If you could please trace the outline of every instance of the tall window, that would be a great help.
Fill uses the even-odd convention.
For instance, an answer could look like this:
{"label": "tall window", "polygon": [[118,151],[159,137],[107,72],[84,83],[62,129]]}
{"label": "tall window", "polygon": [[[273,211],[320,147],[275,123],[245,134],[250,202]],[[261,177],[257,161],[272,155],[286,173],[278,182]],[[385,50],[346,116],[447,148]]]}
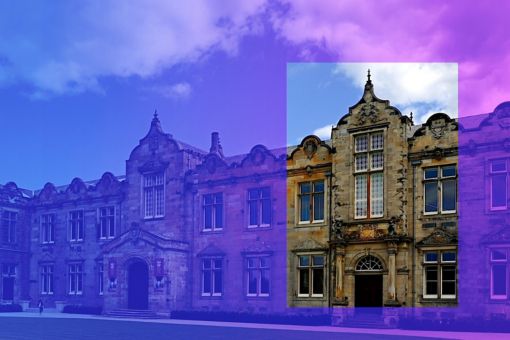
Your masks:
{"label": "tall window", "polygon": [[53,265],[49,264],[44,264],[46,265],[41,265],[40,270],[40,286],[41,294],[53,294],[54,290],[53,284],[54,280],[53,275],[54,269]]}
{"label": "tall window", "polygon": [[109,239],[115,237],[115,206],[109,206],[107,207],[103,207],[99,209],[99,220],[100,228],[99,233],[100,239]]}
{"label": "tall window", "polygon": [[322,297],[324,294],[324,282],[325,274],[324,276],[325,256],[323,255],[300,255],[298,258],[298,296],[303,297]]}
{"label": "tall window", "polygon": [[76,263],[74,264],[70,264],[69,267],[69,294],[78,295],[82,294],[83,290],[83,265],[80,263]]}
{"label": "tall window", "polygon": [[213,194],[207,194],[203,196],[203,209],[204,221],[203,230],[206,231],[221,230],[223,226],[223,197],[222,193],[215,193]]}
{"label": "tall window", "polygon": [[221,296],[223,292],[223,273],[222,258],[208,258],[202,260],[202,296]]}
{"label": "tall window", "polygon": [[100,295],[103,295],[104,289],[104,266],[103,262],[98,262],[98,290]]}
{"label": "tall window", "polygon": [[262,256],[260,257],[250,257],[246,258],[247,284],[247,296],[269,296],[270,269],[269,258],[268,256]]}
{"label": "tall window", "polygon": [[324,181],[320,179],[319,181],[303,182],[299,184],[299,195],[300,223],[309,223],[320,222],[324,221]]}
{"label": "tall window", "polygon": [[45,244],[50,243],[54,243],[54,231],[55,215],[53,214],[45,214],[41,216],[41,243]]}
{"label": "tall window", "polygon": [[158,173],[156,174],[149,174],[143,176],[144,205],[144,218],[155,218],[164,216],[164,173]]}
{"label": "tall window", "polygon": [[509,269],[508,264],[508,254],[506,249],[491,249],[490,260],[491,269],[490,276],[490,295],[491,299],[507,300],[508,296],[508,273]]}
{"label": "tall window", "polygon": [[77,210],[75,211],[71,211],[69,214],[69,237],[70,241],[83,241],[84,235],[84,217],[83,210]]}
{"label": "tall window", "polygon": [[425,168],[424,171],[424,210],[425,214],[450,213],[456,213],[457,179],[456,165],[448,165],[448,166]]}
{"label": "tall window", "polygon": [[456,251],[438,251],[436,252],[425,252],[424,257],[424,295],[423,293],[424,298],[447,299],[456,299],[456,287],[457,283],[456,276]]}
{"label": "tall window", "polygon": [[270,189],[268,188],[260,188],[256,189],[250,189],[248,192],[249,221],[249,227],[266,227],[270,225],[271,212]]}
{"label": "tall window", "polygon": [[2,214],[2,243],[7,244],[11,244],[16,242],[16,230],[17,212],[5,210]]}
{"label": "tall window", "polygon": [[368,133],[355,136],[355,153],[354,157],[355,163],[354,171],[355,181],[355,218],[379,217],[383,217],[384,199],[384,172],[384,156],[383,152],[384,144],[384,137],[383,132],[376,132],[372,133]]}
{"label": "tall window", "polygon": [[490,165],[490,206],[491,210],[502,210],[507,209],[508,183],[508,173],[507,160],[493,160]]}

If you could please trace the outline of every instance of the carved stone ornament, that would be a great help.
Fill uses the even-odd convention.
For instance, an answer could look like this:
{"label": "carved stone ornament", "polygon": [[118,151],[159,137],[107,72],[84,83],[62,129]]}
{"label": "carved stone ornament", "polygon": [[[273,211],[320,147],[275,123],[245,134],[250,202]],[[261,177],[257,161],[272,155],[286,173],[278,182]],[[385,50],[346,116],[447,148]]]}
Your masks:
{"label": "carved stone ornament", "polygon": [[418,243],[418,245],[445,245],[456,244],[457,242],[457,236],[449,232],[442,228],[436,228],[431,234]]}
{"label": "carved stone ornament", "polygon": [[439,119],[431,122],[430,130],[434,138],[439,139],[445,135],[447,126],[446,123],[445,119]]}
{"label": "carved stone ornament", "polygon": [[498,125],[499,123],[500,127],[506,129],[510,127],[510,107],[504,107],[497,110],[496,116],[498,120]]}
{"label": "carved stone ornament", "polygon": [[265,159],[265,156],[261,149],[260,151],[258,148],[252,152],[251,157],[252,164],[259,165],[263,163]]}
{"label": "carved stone ornament", "polygon": [[130,235],[132,243],[135,244],[137,243],[139,239],[141,234],[141,230],[138,224],[134,223],[132,224],[132,228],[130,232]]}
{"label": "carved stone ornament", "polygon": [[311,159],[316,152],[317,150],[317,146],[315,142],[312,140],[310,139],[306,141],[304,145],[304,151],[308,159]]}
{"label": "carved stone ornament", "polygon": [[368,103],[364,104],[359,113],[358,118],[358,123],[359,125],[363,125],[367,123],[368,122],[373,123],[377,122],[378,118],[377,111],[375,104],[370,102],[371,103]]}

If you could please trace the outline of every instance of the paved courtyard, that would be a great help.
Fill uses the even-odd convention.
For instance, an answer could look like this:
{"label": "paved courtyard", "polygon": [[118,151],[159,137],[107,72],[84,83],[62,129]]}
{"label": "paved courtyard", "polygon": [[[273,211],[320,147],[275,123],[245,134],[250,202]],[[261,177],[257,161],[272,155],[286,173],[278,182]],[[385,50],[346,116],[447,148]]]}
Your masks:
{"label": "paved courtyard", "polygon": [[508,335],[502,334],[450,333],[415,331],[363,329],[350,329],[331,327],[274,325],[230,323],[218,322],[175,320],[148,320],[114,319],[100,317],[54,313],[47,313],[40,316],[35,313],[5,313],[0,315],[0,340],[39,340],[62,339],[78,340],[85,339],[110,339],[135,340],[148,339],[152,340],[165,339],[238,339],[247,340],[254,339],[258,340],[267,339],[312,339],[316,338],[331,339],[353,339],[357,340],[372,339],[429,339],[433,338],[454,339],[478,339],[490,337],[491,340],[508,339]]}

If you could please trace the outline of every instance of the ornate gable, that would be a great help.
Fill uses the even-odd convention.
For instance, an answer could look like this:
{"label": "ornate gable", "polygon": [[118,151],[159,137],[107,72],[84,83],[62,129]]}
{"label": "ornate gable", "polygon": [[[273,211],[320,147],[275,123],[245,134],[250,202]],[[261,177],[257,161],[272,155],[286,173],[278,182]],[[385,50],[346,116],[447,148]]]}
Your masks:
{"label": "ornate gable", "polygon": [[445,229],[441,228],[436,228],[431,234],[423,239],[417,243],[417,247],[435,246],[448,245],[456,245],[458,242],[457,236],[449,232]]}

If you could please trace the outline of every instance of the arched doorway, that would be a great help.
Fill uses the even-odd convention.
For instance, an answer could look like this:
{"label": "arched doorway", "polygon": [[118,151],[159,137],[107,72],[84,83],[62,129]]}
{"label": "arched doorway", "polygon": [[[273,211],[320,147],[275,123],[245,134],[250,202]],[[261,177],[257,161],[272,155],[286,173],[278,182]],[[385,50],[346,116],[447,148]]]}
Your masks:
{"label": "arched doorway", "polygon": [[144,310],[148,309],[148,285],[149,281],[148,268],[147,264],[143,261],[138,259],[133,261],[129,264],[127,268],[128,284],[128,309],[135,309]]}
{"label": "arched doorway", "polygon": [[356,264],[355,289],[355,307],[383,307],[383,274],[382,276],[383,264],[376,256],[368,255],[361,258]]}

